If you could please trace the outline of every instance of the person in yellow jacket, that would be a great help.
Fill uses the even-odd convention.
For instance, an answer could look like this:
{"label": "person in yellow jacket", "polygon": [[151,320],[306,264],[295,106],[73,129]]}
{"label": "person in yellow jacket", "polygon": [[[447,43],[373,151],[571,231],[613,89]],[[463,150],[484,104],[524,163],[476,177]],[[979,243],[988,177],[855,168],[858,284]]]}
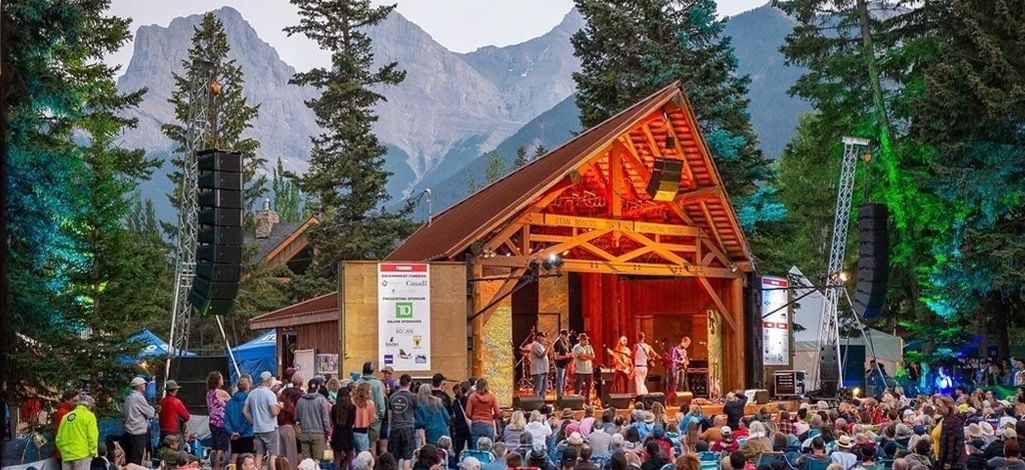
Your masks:
{"label": "person in yellow jacket", "polygon": [[62,456],[62,470],[88,470],[94,457],[98,456],[98,444],[99,434],[96,416],[91,409],[95,406],[94,398],[83,394],[77,407],[62,418],[56,438],[56,445]]}

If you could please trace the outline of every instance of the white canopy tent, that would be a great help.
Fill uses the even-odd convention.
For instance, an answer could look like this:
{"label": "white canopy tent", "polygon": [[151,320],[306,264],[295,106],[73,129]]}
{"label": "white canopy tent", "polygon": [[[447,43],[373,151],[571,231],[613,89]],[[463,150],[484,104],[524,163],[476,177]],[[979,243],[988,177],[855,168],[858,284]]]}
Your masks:
{"label": "white canopy tent", "polygon": [[[793,307],[793,321],[805,329],[794,333],[794,369],[807,371],[806,382],[809,387],[815,387],[818,378],[816,373],[818,357],[819,333],[821,324],[822,304],[825,299],[822,293],[810,287],[794,289],[793,299],[809,294],[796,302]],[[892,375],[896,370],[897,363],[902,360],[903,342],[901,338],[875,329],[867,328],[865,332],[874,347],[876,358],[885,368],[888,374]],[[864,345],[866,358],[863,369],[867,369],[868,361],[872,360],[872,350],[866,343],[865,338],[859,334],[855,337],[840,337],[840,344],[853,346]],[[797,286],[811,286],[812,284],[795,265],[789,272],[792,279],[798,279]]]}

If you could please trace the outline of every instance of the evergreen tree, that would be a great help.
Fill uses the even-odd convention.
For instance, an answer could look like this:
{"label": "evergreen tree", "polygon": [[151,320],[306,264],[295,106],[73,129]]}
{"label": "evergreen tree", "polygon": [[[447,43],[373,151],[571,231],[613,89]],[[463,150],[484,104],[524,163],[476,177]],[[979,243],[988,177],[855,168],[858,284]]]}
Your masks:
{"label": "evergreen tree", "polygon": [[747,111],[748,100],[746,96],[749,78],[737,74],[737,65],[730,39],[722,35],[725,21],[717,18],[715,1],[709,0],[576,0],[576,6],[587,22],[587,26],[573,35],[571,40],[582,69],[572,75],[578,86],[576,100],[584,127],[594,126],[675,80],[680,80],[690,99],[727,190],[739,212],[747,211],[751,219],[742,221],[749,232],[755,228],[755,223],[779,220],[783,211],[772,190],[758,190],[773,179],[771,167],[758,149]]}
{"label": "evergreen tree", "polygon": [[395,6],[371,6],[370,0],[291,0],[299,9],[300,24],[285,29],[288,34],[302,34],[316,42],[332,56],[330,68],[316,68],[293,76],[292,83],[313,87],[321,92],[320,96],[307,102],[324,132],[313,138],[309,170],[299,181],[300,190],[316,199],[321,221],[311,232],[311,241],[318,250],[318,272],[333,272],[338,261],[349,259],[380,259],[413,230],[406,211],[390,213],[382,208],[388,198],[386,183],[390,173],[383,169],[385,149],[371,130],[377,119],[372,107],[383,98],[376,90],[402,82],[405,75],[394,62],[375,68],[367,28],[385,19]]}
{"label": "evergreen tree", "polygon": [[527,164],[530,160],[528,159],[526,147],[523,145],[519,145],[516,150],[516,156],[514,162],[514,168],[519,168]]}
{"label": "evergreen tree", "polygon": [[10,271],[9,311],[13,328],[2,332],[12,365],[7,383],[25,383],[39,390],[72,385],[87,386],[102,408],[108,403],[104,398],[115,396],[133,371],[134,365],[118,360],[139,351],[139,346],[125,341],[149,306],[129,304],[147,258],[132,241],[124,222],[133,207],[131,196],[141,178],[146,178],[158,164],[141,151],[117,148],[118,134],[135,123],[121,116],[141,101],[143,91],[125,94],[116,91],[115,70],[101,60],[130,40],[129,20],[106,15],[108,0],[57,2],[41,0],[17,0],[2,3],[5,33],[18,40],[4,45],[10,57],[3,72],[9,85],[4,104],[9,110],[7,126],[9,200],[6,215],[10,225],[7,255]]}
{"label": "evergreen tree", "polygon": [[272,181],[272,189],[274,196],[274,209],[278,214],[280,223],[295,223],[300,221],[301,213],[300,209],[301,201],[301,193],[290,175],[285,172],[280,158],[278,158],[276,167],[273,172]]}
{"label": "evergreen tree", "polygon": [[502,177],[506,171],[506,166],[500,155],[497,151],[490,151],[485,156],[487,165],[485,169],[485,173],[486,183],[489,184]]}
{"label": "evergreen tree", "polygon": [[[183,74],[173,73],[175,88],[168,101],[174,106],[176,123],[166,123],[161,127],[164,134],[176,143],[175,156],[172,161],[176,169],[181,167],[182,152],[186,142],[186,128],[184,124],[188,120],[190,90],[196,82],[204,82],[212,78],[220,87],[219,92],[211,96],[206,116],[207,132],[202,147],[215,148],[242,153],[243,162],[243,176],[245,187],[246,226],[252,228],[252,209],[267,190],[267,176],[258,173],[267,160],[257,155],[260,144],[256,139],[243,135],[257,116],[259,105],[248,105],[244,93],[244,74],[234,58],[230,58],[231,51],[222,22],[211,13],[206,13],[198,26],[194,27],[192,45],[182,62]],[[176,170],[169,174],[176,188],[180,185],[180,172]],[[178,207],[178,190],[170,196],[173,206]],[[205,68],[195,66],[197,60],[206,61],[209,65]]]}
{"label": "evergreen tree", "polygon": [[134,267],[132,289],[123,290],[124,298],[116,300],[119,304],[137,307],[140,322],[132,326],[137,329],[148,328],[159,336],[166,338],[170,326],[167,315],[171,307],[171,297],[167,294],[173,290],[174,275],[172,261],[172,247],[163,237],[159,220],[156,215],[153,202],[149,199],[143,200],[136,196],[133,208],[126,218],[125,226],[127,243],[133,247],[140,261]]}
{"label": "evergreen tree", "polygon": [[539,144],[535,147],[533,156],[532,156],[531,160],[535,160],[540,157],[548,153],[548,149],[542,144],[538,143]]}
{"label": "evergreen tree", "polygon": [[471,194],[475,192],[481,188],[481,186],[476,180],[476,179],[470,170],[466,170],[466,175],[467,193]]}

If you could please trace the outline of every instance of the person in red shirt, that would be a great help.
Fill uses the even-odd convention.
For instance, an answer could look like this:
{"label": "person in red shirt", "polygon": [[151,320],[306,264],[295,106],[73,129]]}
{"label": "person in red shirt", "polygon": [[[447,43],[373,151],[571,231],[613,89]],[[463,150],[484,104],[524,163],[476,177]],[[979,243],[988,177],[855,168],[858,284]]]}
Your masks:
{"label": "person in red shirt", "polygon": [[[54,416],[54,436],[58,433],[62,419],[65,415],[74,410],[78,405],[80,398],[80,392],[77,390],[68,390],[62,393],[61,400],[57,406]],[[59,449],[55,449],[57,458],[60,459],[60,454]]]}
{"label": "person in red shirt", "polygon": [[182,431],[183,423],[188,421],[191,417],[185,405],[177,395],[180,388],[175,380],[167,380],[165,387],[166,395],[160,402],[159,422],[160,432],[160,441],[162,442],[167,435],[178,435],[180,442],[185,442],[185,437]]}

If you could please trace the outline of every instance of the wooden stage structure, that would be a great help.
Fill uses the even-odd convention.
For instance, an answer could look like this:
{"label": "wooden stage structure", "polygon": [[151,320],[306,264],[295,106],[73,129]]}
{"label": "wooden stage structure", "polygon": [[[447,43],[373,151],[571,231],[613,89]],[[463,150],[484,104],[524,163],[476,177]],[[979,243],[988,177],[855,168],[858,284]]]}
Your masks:
{"label": "wooden stage structure", "polygon": [[[467,313],[470,356],[468,375],[489,378],[494,393],[508,405],[516,389],[516,350],[528,325],[550,332],[563,327],[587,332],[597,352],[623,335],[633,340],[640,331],[657,340],[665,337],[671,348],[683,334],[692,337],[691,358],[707,360],[707,394],[713,399],[746,386],[749,361],[761,352],[752,349],[746,319],[749,274],[754,271],[750,250],[689,101],[679,83],[674,83],[471,195],[433,218],[388,256],[388,261],[466,262],[468,283]],[[561,276],[543,277],[528,287],[523,285],[533,266],[553,255],[562,258]]]}

